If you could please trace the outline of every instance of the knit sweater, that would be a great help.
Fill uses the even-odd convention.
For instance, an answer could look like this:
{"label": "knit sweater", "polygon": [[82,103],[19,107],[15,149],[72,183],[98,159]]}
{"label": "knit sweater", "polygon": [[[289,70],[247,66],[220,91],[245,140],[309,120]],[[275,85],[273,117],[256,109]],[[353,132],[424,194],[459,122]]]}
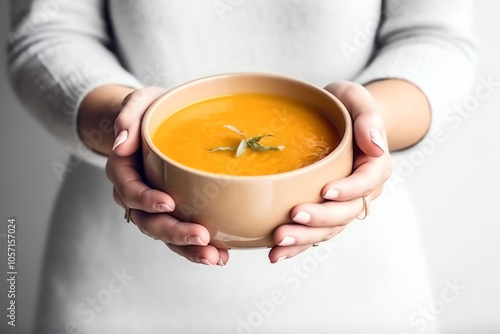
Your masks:
{"label": "knit sweater", "polygon": [[[28,109],[46,127],[88,161],[103,166],[105,158],[82,148],[76,125],[78,107],[85,94],[103,84],[119,84],[134,87],[157,85],[169,88],[198,77],[225,72],[255,71],[276,73],[308,81],[319,86],[341,79],[364,83],[387,78],[399,78],[413,82],[426,94],[433,110],[433,125],[439,124],[442,110],[467,91],[473,71],[473,40],[469,32],[472,1],[461,0],[151,0],[12,0],[12,31],[8,37],[10,75],[15,90]],[[438,319],[430,323],[417,312],[435,298],[431,291],[417,219],[404,188],[387,189],[371,208],[369,217],[363,222],[353,222],[334,239],[277,265],[268,264],[267,250],[231,251],[231,260],[225,268],[210,268],[192,264],[122,221],[123,210],[113,204],[110,185],[101,169],[80,163],[65,179],[53,213],[40,291],[36,332],[43,333],[337,333],[401,333],[423,331],[436,334]]]}
{"label": "knit sweater", "polygon": [[363,83],[388,78],[404,79],[415,83],[427,95],[435,116],[458,97],[463,95],[469,85],[473,67],[473,45],[470,33],[471,0],[398,0],[382,2],[378,0],[324,1],[287,0],[217,1],[184,0],[170,1],[155,0],[141,1],[94,0],[78,1],[48,0],[30,1],[12,1],[12,31],[9,35],[9,70],[15,90],[28,109],[53,133],[66,142],[85,159],[103,165],[105,158],[82,149],[76,125],[78,107],[85,94],[103,84],[120,84],[135,87],[158,85],[169,88],[198,77],[225,72],[255,71],[277,73],[309,81],[320,86],[342,79]]}

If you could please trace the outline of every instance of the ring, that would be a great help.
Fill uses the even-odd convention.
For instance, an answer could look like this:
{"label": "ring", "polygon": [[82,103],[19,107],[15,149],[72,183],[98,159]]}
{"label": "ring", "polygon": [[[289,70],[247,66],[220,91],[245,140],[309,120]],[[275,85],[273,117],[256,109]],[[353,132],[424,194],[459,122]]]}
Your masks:
{"label": "ring", "polygon": [[319,245],[319,243],[315,243],[311,246],[314,247],[318,247]]}
{"label": "ring", "polygon": [[125,211],[125,215],[124,218],[125,218],[127,223],[129,223],[131,220],[131,210],[132,210],[131,208],[127,206]]}
{"label": "ring", "polygon": [[366,197],[362,197],[363,203],[363,210],[364,214],[361,218],[359,215],[356,217],[358,220],[364,220],[367,216],[369,212],[368,203],[367,205]]}

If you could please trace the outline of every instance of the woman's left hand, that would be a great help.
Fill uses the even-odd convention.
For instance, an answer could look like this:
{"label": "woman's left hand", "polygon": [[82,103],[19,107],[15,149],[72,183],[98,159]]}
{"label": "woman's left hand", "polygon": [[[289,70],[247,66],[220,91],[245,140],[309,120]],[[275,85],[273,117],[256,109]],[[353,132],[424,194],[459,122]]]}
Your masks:
{"label": "woman's left hand", "polygon": [[390,177],[392,170],[392,161],[389,153],[383,118],[369,92],[361,85],[344,81],[330,84],[324,88],[341,100],[352,115],[355,145],[354,154],[353,171],[350,176],[329,183],[322,188],[321,195],[326,201],[320,204],[314,203],[299,204],[291,210],[291,218],[294,223],[282,225],[276,229],[273,236],[276,244],[269,253],[270,262],[276,263],[296,255],[317,243],[328,240],[344,230],[347,224],[356,218],[366,214],[364,200],[367,205],[381,194],[384,182]]}

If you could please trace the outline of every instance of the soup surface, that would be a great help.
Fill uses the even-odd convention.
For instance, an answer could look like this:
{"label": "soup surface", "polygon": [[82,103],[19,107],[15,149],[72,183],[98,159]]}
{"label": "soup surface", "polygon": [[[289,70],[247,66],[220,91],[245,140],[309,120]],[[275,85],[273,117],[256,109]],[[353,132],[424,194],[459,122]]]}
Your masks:
{"label": "soup surface", "polygon": [[[219,174],[252,176],[282,173],[309,165],[328,155],[339,143],[341,138],[338,130],[327,117],[303,103],[293,99],[275,95],[255,93],[245,93],[212,98],[194,103],[168,116],[159,127],[153,136],[153,142],[162,153],[183,165],[200,170]],[[258,136],[265,136],[258,141],[256,145],[246,145],[245,150],[237,150],[243,140],[256,140]],[[237,129],[245,134],[236,133]]]}

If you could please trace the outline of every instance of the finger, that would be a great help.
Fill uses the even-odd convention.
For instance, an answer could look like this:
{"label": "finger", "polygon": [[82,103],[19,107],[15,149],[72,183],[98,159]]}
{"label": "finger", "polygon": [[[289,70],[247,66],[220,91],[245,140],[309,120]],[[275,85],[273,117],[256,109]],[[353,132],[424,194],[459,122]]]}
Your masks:
{"label": "finger", "polygon": [[[319,204],[313,203],[308,203],[300,204],[294,207],[291,212],[291,218],[295,223],[313,227],[323,227],[344,226],[355,218],[366,215],[363,197],[357,198],[345,201],[327,201]],[[371,193],[367,196],[364,196],[367,206],[382,193],[383,185],[380,185]]]}
{"label": "finger", "polygon": [[269,258],[271,263],[279,263],[285,260],[293,257],[304,251],[312,246],[312,244],[308,245],[289,246],[285,247],[279,246],[274,246],[269,253]]}
{"label": "finger", "polygon": [[[308,203],[300,204],[293,208],[291,212],[292,220],[298,224],[313,227],[332,227],[345,225],[350,221],[359,215],[359,214],[363,209],[363,202],[362,198],[357,198],[351,200],[339,202],[335,201],[329,201],[317,204],[315,203]],[[306,217],[309,219],[302,219]]]}
{"label": "finger", "polygon": [[373,158],[365,156],[360,156],[356,159],[355,168],[352,174],[347,177],[333,181],[324,186],[321,193],[322,197],[328,200],[344,201],[361,197],[366,197],[386,181],[388,180],[392,172],[392,160],[388,154],[383,158]]}
{"label": "finger", "polygon": [[113,151],[120,156],[127,156],[137,151],[140,145],[140,129],[142,117],[150,105],[166,91],[162,88],[158,87],[148,87],[136,90],[128,95],[123,101],[123,107],[116,119],[114,127],[115,133],[115,141],[113,147]]}
{"label": "finger", "polygon": [[219,249],[212,245],[208,245],[203,247],[199,246],[179,246],[171,244],[166,244],[170,249],[179,255],[184,257],[190,261],[195,263],[199,263],[207,265],[217,265],[222,266],[226,264],[229,258],[229,254],[227,250],[223,250]]}
{"label": "finger", "polygon": [[129,207],[152,213],[165,212],[172,212],[175,207],[175,203],[171,196],[161,191],[151,188],[144,183],[141,176],[137,170],[137,156],[121,157],[113,153],[109,157],[106,166],[106,174],[115,187],[122,201]]}
{"label": "finger", "polygon": [[121,197],[116,189],[117,188],[113,188],[113,198],[116,203],[120,206],[125,209],[127,209],[127,207],[125,203],[121,198]]}
{"label": "finger", "polygon": [[370,93],[362,85],[355,83],[345,81],[341,81],[326,86],[325,89],[337,97],[345,106],[352,116],[355,141],[359,148],[368,155],[374,157],[378,157],[387,151],[387,141],[385,131],[383,118],[376,105]]}
{"label": "finger", "polygon": [[277,228],[273,235],[274,240],[278,246],[287,246],[308,245],[329,240],[339,233],[345,228],[345,224],[341,226],[314,227],[306,226],[299,224],[285,224]]}
{"label": "finger", "polygon": [[[382,193],[383,184],[374,190],[369,196],[341,202],[329,201],[319,204],[302,204],[295,206],[291,212],[292,219],[295,223],[310,227],[339,227],[344,226],[353,220],[354,218],[363,219],[368,215],[370,203]],[[284,238],[287,234],[284,233],[275,235],[278,240],[284,240],[279,238]],[[339,232],[335,231],[332,235],[327,235],[324,239],[329,239]],[[278,228],[275,234],[280,230]],[[309,241],[302,241],[306,243]]]}
{"label": "finger", "polygon": [[160,240],[168,244],[173,244],[181,246],[191,245],[202,246],[206,246],[210,240],[210,235],[207,229],[202,225],[194,223],[181,222],[169,214],[153,214],[138,210],[132,209],[131,214],[132,221],[139,227],[142,232],[158,240]]}

